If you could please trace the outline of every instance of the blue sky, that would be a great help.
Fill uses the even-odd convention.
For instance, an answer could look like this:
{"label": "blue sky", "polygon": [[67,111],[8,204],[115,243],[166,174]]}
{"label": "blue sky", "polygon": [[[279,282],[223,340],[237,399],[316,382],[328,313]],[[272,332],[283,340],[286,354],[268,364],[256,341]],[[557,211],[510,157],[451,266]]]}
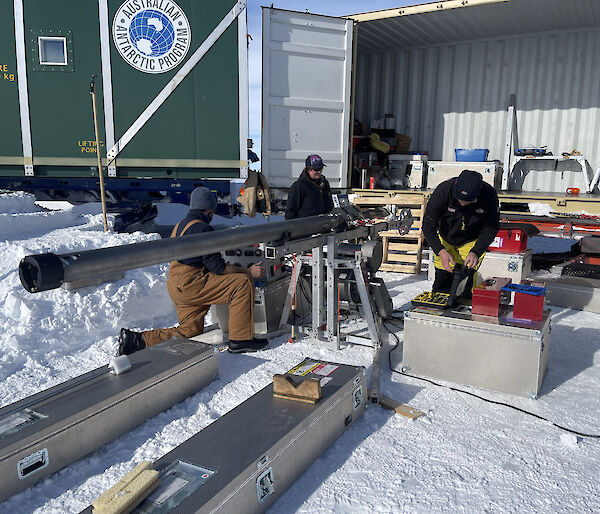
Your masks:
{"label": "blue sky", "polygon": [[[249,48],[249,136],[254,142],[254,151],[260,155],[261,113],[261,90],[262,14],[261,5],[271,5],[267,2],[260,2],[256,0],[248,0],[247,7],[248,32],[252,38]],[[425,3],[428,2],[417,0],[345,0],[282,0],[274,2],[274,7],[284,9],[326,15],[339,16]]]}

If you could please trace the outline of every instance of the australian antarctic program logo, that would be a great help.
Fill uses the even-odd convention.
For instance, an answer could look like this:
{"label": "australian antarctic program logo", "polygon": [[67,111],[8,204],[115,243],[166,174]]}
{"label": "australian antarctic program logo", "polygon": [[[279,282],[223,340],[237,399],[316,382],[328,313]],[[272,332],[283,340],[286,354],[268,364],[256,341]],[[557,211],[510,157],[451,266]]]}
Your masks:
{"label": "australian antarctic program logo", "polygon": [[181,64],[190,47],[191,35],[188,19],[182,9],[174,2],[170,0],[129,0],[122,4],[116,12],[113,22],[113,40],[116,47],[123,59],[134,68],[147,73],[161,73],[166,72]]}

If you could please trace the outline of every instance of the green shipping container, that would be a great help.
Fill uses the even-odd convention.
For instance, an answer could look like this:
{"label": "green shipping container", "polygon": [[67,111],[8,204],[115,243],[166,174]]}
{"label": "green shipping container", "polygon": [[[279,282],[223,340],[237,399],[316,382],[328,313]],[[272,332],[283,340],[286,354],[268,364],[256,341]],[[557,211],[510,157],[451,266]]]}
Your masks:
{"label": "green shipping container", "polygon": [[62,0],[58,2],[43,0],[15,0],[0,4],[0,99],[4,121],[0,127],[0,188],[29,190],[55,197],[57,191],[70,200],[90,200],[89,193],[97,190],[98,169],[90,85],[94,75],[98,112],[100,148],[110,200],[160,198],[168,188],[183,198],[201,181],[223,179],[221,188],[228,189],[227,179],[245,177],[247,168],[247,59],[245,2],[181,0]]}

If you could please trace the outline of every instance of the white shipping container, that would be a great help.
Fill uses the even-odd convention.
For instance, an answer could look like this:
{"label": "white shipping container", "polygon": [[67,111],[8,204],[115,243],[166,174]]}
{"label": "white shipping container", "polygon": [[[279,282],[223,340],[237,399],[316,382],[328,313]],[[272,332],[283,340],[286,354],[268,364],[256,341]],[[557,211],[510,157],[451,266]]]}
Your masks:
{"label": "white shipping container", "polygon": [[[396,132],[412,137],[411,150],[428,152],[430,160],[453,161],[455,148],[490,148],[489,159],[504,161],[510,96],[516,95],[519,146],[546,146],[555,156],[576,149],[589,161],[588,177],[592,177],[600,162],[600,52],[600,11],[595,0],[451,0],[337,18],[265,8],[263,14],[263,171],[275,187],[288,187],[298,175],[308,152],[320,153],[328,165],[326,175],[334,187],[351,185],[351,130],[353,118],[367,123],[391,113]],[[566,179],[583,190],[578,170],[571,170],[558,181],[551,161],[546,173],[538,173],[521,186],[539,191],[562,191]],[[320,70],[324,80],[305,81],[311,70]]]}

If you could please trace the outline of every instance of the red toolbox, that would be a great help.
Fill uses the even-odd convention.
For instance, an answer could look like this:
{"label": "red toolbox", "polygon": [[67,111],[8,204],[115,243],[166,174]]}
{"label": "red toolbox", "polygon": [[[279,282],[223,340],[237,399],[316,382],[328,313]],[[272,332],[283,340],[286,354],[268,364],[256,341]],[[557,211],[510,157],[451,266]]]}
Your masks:
{"label": "red toolbox", "polygon": [[523,229],[517,228],[501,228],[498,232],[494,240],[490,245],[488,249],[489,251],[506,253],[519,253],[524,252],[527,248],[527,242],[528,238],[527,234]]}
{"label": "red toolbox", "polygon": [[545,282],[541,281],[521,280],[521,286],[527,286],[531,291],[515,291],[514,299],[513,314],[513,318],[535,321],[542,321],[546,289]]}
{"label": "red toolbox", "polygon": [[510,303],[511,295],[510,291],[503,291],[502,288],[511,283],[511,278],[499,278],[496,277],[486,280],[473,289],[472,300],[472,314],[477,315],[482,315],[499,317],[501,307]]}

